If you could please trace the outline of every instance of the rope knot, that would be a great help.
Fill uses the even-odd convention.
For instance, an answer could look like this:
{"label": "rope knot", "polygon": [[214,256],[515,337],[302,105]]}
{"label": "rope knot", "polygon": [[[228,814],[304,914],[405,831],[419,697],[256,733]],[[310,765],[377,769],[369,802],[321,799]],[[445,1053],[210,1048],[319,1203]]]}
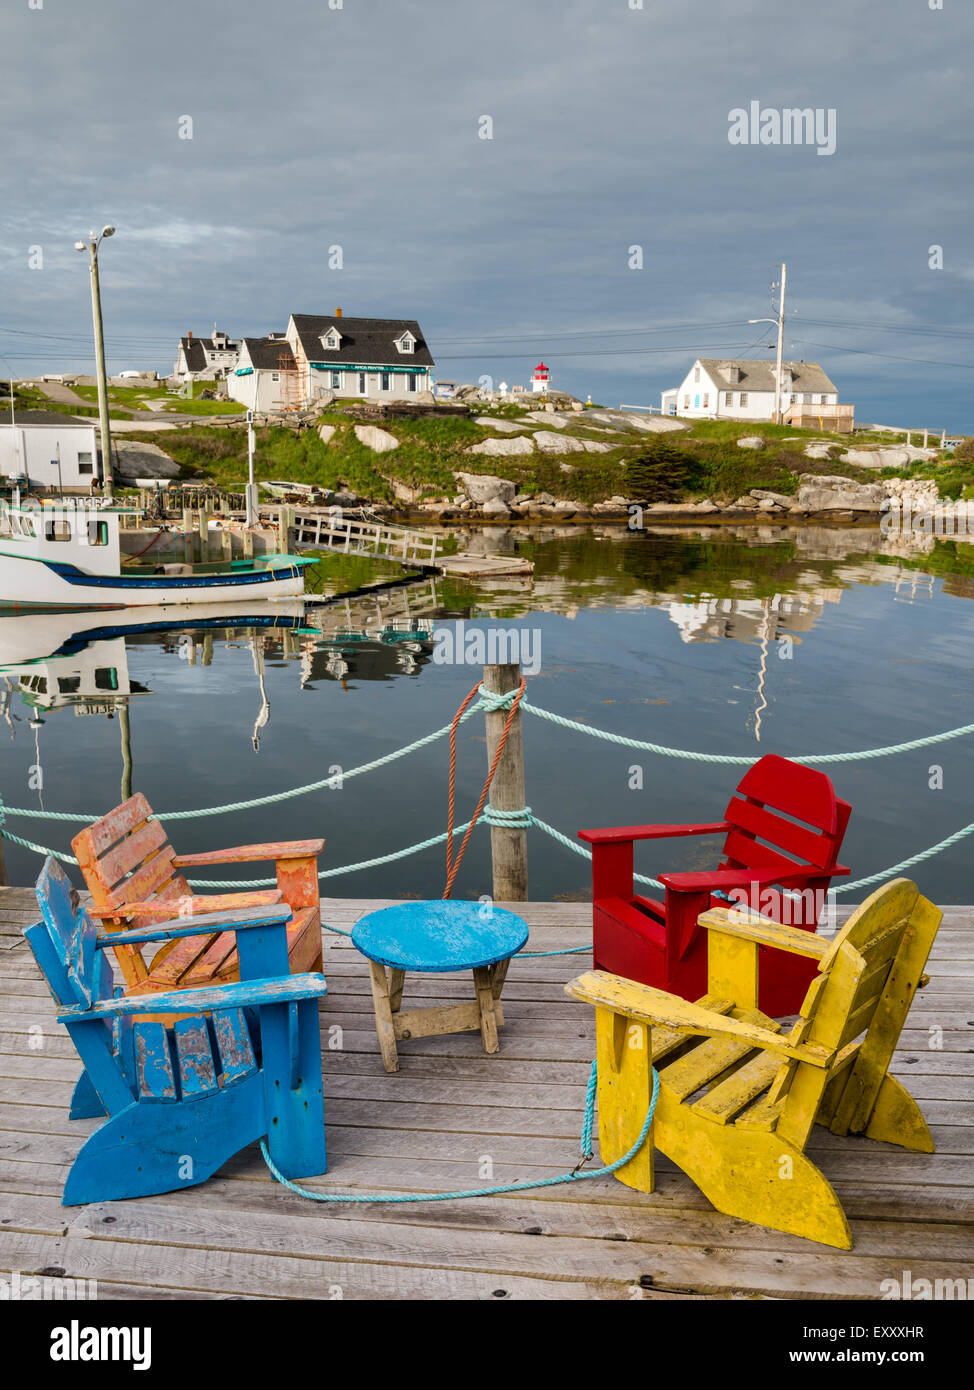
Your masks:
{"label": "rope knot", "polygon": [[494,712],[502,710],[510,710],[520,691],[516,689],[503,693],[489,691],[481,682],[477,692],[479,696],[480,707],[489,712]]}

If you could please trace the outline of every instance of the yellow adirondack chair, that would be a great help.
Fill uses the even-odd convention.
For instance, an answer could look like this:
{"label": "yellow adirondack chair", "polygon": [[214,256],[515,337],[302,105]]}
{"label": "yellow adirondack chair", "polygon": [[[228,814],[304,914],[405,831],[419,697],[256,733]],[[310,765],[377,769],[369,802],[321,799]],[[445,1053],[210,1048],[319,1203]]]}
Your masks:
{"label": "yellow adirondack chair", "polygon": [[[602,1161],[607,1164],[624,1155],[637,1139],[651,1101],[654,1065],[661,1085],[650,1138],[615,1177],[640,1191],[654,1191],[653,1146],[684,1170],[720,1212],[848,1250],[853,1243],[846,1216],[831,1185],[803,1151],[816,1121],[838,1135],[858,1134],[926,1153],[935,1147],[917,1102],[887,1070],[916,989],[927,982],[922,972],[943,914],[910,881],[899,878],[871,894],[831,942],[811,933],[775,923],[747,910],[713,909],[698,919],[709,932],[708,994],[697,1003],[600,971],[588,972],[566,985],[566,994],[596,1005],[599,1127]],[[809,988],[798,1021],[787,1030],[757,1010],[758,954],[762,945],[818,958],[818,974]]]}

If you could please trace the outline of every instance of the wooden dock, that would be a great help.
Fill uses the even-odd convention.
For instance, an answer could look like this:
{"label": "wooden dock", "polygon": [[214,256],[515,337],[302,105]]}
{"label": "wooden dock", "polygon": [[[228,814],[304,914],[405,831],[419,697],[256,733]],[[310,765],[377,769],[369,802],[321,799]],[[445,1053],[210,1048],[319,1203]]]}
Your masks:
{"label": "wooden dock", "polygon": [[[835,1186],[850,1217],[856,1248],[844,1253],[716,1214],[686,1178],[661,1158],[655,1195],[638,1194],[609,1178],[510,1196],[405,1206],[317,1206],[273,1183],[256,1148],[240,1155],[213,1181],[181,1192],[135,1201],[64,1209],[59,1199],[69,1164],[94,1121],[67,1121],[68,1101],[80,1066],[19,930],[37,916],[31,890],[0,889],[0,1269],[98,1280],[99,1298],[674,1299],[692,1298],[879,1299],[885,1279],[974,1279],[974,907],[949,907],[928,967],[932,979],[915,1003],[893,1067],[921,1103],[938,1146],[935,1155],[911,1153],[864,1139],[840,1140],[817,1128],[808,1148]],[[576,1164],[584,1095],[594,1044],[594,1011],[565,997],[561,986],[588,965],[588,955],[514,960],[505,989],[501,1051],[488,1058],[472,1033],[400,1043],[401,1072],[385,1075],[376,1042],[366,965],[345,938],[324,934],[328,992],[321,1015],[330,1174],[307,1185],[341,1193],[457,1190],[562,1173]],[[590,908],[583,904],[510,904],[531,923],[530,950],[553,950],[590,941]],[[429,1003],[465,998],[469,977],[408,977],[406,994]],[[342,929],[385,901],[323,899],[323,920]]]}

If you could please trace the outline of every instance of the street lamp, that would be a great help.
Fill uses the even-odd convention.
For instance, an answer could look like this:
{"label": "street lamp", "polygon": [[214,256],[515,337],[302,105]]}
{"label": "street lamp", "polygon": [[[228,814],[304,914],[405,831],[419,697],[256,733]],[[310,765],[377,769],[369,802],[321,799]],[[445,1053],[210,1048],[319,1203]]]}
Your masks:
{"label": "street lamp", "polygon": [[107,500],[113,500],[112,460],[110,427],[107,394],[107,384],[98,263],[98,251],[102,240],[115,234],[114,226],[106,225],[99,236],[92,231],[87,242],[79,240],[75,244],[75,249],[80,252],[89,251],[93,322],[95,345],[101,442],[102,448],[104,496]]}

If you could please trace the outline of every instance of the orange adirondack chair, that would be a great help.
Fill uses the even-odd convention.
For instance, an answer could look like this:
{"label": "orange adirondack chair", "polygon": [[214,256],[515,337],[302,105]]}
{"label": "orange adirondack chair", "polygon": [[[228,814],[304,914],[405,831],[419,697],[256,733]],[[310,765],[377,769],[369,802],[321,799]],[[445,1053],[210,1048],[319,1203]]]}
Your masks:
{"label": "orange adirondack chair", "polygon": [[[322,970],[322,947],[316,858],[325,843],[320,839],[248,845],[219,851],[177,856],[145,797],[138,793],[81,832],[71,842],[92,897],[91,914],[109,932],[144,928],[179,917],[186,924],[195,916],[285,902],[293,911],[287,932],[289,962],[292,974]],[[129,993],[208,985],[240,978],[234,932],[211,932],[166,943],[146,965],[138,947],[120,944],[114,950]],[[182,871],[203,866],[274,860],[278,889],[195,896]]]}

